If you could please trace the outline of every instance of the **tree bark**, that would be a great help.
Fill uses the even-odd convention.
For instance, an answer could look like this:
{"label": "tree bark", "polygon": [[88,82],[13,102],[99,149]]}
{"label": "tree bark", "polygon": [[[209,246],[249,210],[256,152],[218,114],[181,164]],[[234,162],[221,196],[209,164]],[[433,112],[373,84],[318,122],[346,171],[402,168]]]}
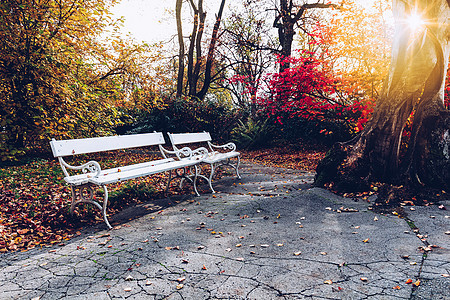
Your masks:
{"label": "tree bark", "polygon": [[222,0],[213,30],[211,41],[209,47],[206,63],[205,70],[205,76],[202,88],[197,95],[197,98],[204,99],[211,83],[211,72],[214,56],[215,47],[218,37],[218,33],[221,20],[225,4],[225,0]]}
{"label": "tree bark", "polygon": [[182,5],[183,0],[177,0],[176,3],[176,14],[177,32],[179,48],[178,61],[178,65],[177,86],[176,97],[178,98],[182,96],[183,83],[184,75],[184,56],[185,48],[182,29],[181,13]]}
{"label": "tree bark", "polygon": [[[335,4],[311,3],[313,4],[305,3],[302,5],[295,5],[293,0],[280,0],[280,8],[272,26],[278,29],[278,33],[279,41],[281,48],[279,52],[282,59],[290,57],[292,53],[292,46],[293,40],[295,33],[295,27],[298,21],[302,18],[307,9],[326,8],[337,8],[341,7]],[[279,65],[279,73],[290,67],[290,63],[287,61]]]}
{"label": "tree bark", "polygon": [[[409,1],[394,0],[393,7],[396,24],[390,69],[384,85],[383,92],[372,118],[361,133],[349,142],[336,144],[317,168],[316,184],[321,186],[327,183],[334,183],[335,188],[342,191],[363,190],[367,188],[370,181],[381,181],[399,184],[419,184],[446,189],[450,188],[450,163],[449,152],[450,138],[449,113],[444,106],[444,86],[449,54],[449,26],[450,8],[447,0],[427,0]],[[400,149],[404,127],[413,110],[415,111],[412,130],[407,152],[400,165]],[[416,9],[425,21],[425,25],[416,32],[404,22]]]}

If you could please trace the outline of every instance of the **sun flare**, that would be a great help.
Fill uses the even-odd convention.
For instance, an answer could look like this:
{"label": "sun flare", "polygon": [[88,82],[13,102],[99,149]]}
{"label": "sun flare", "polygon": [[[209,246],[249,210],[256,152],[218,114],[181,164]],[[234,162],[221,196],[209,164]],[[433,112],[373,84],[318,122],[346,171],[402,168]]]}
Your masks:
{"label": "sun flare", "polygon": [[406,20],[406,22],[411,29],[412,31],[416,31],[420,29],[424,26],[425,23],[421,16],[422,15],[420,15],[416,13],[412,13]]}

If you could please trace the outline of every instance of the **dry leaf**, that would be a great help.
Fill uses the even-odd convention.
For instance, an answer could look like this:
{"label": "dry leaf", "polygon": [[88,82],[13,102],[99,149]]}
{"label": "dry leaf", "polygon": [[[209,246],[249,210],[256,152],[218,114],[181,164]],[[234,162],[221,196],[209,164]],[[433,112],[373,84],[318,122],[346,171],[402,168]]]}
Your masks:
{"label": "dry leaf", "polygon": [[185,281],[186,277],[181,277],[176,280],[179,282],[181,282]]}
{"label": "dry leaf", "polygon": [[130,275],[129,275],[124,279],[127,281],[132,281],[134,278]]}
{"label": "dry leaf", "polygon": [[367,282],[368,280],[368,278],[366,277],[361,277],[360,280],[364,282]]}
{"label": "dry leaf", "polygon": [[373,220],[376,221],[378,221],[378,218],[375,216]]}
{"label": "dry leaf", "polygon": [[332,284],[333,283],[332,280],[326,280],[325,279],[324,284]]}
{"label": "dry leaf", "polygon": [[421,283],[419,279],[412,284],[417,287],[421,284],[419,283]]}
{"label": "dry leaf", "polygon": [[133,289],[130,287],[126,287],[125,286],[124,291],[129,292]]}
{"label": "dry leaf", "polygon": [[394,286],[393,289],[398,290],[402,289],[401,288],[398,284],[397,286]]}
{"label": "dry leaf", "polygon": [[327,255],[327,252],[320,252],[321,255]]}
{"label": "dry leaf", "polygon": [[277,246],[280,247],[284,246],[284,244],[282,243],[278,243]]}
{"label": "dry leaf", "polygon": [[362,241],[365,243],[368,243],[369,242],[369,238]]}
{"label": "dry leaf", "polygon": [[202,267],[202,270],[207,270],[206,266],[204,264]]}
{"label": "dry leaf", "polygon": [[262,244],[261,247],[263,248],[267,248],[270,246],[267,244]]}
{"label": "dry leaf", "polygon": [[298,256],[301,255],[302,252],[300,251],[295,252],[293,254],[294,256]]}
{"label": "dry leaf", "polygon": [[152,282],[148,280],[147,280],[145,284],[146,286],[147,284],[147,286],[152,284]]}
{"label": "dry leaf", "polygon": [[412,283],[414,281],[411,279],[407,279],[405,283],[408,284]]}
{"label": "dry leaf", "polygon": [[178,284],[176,287],[177,290],[179,290],[183,288],[185,286],[182,284]]}

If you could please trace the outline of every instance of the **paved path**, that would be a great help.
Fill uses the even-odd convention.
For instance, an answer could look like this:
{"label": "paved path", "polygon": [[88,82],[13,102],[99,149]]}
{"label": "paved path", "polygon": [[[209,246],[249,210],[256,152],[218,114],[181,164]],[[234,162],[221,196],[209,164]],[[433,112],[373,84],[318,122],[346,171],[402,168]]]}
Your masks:
{"label": "paved path", "polygon": [[[405,220],[393,215],[377,214],[368,209],[369,203],[339,197],[325,190],[311,187],[313,174],[246,165],[242,169],[243,178],[239,181],[231,177],[220,179],[215,184],[216,190],[223,191],[215,195],[205,194],[198,198],[191,196],[175,199],[181,202],[162,211],[142,214],[152,207],[150,203],[123,212],[111,220],[124,220],[138,209],[143,216],[123,223],[114,230],[106,231],[104,223],[61,246],[22,253],[2,254],[0,265],[0,299],[233,299],[450,299],[450,236],[444,233],[450,229],[450,210],[441,210],[436,206],[407,209],[411,223],[419,229],[415,233]],[[439,247],[425,252],[420,250],[427,246],[420,237]],[[422,282],[418,287],[404,283],[409,279]]]}

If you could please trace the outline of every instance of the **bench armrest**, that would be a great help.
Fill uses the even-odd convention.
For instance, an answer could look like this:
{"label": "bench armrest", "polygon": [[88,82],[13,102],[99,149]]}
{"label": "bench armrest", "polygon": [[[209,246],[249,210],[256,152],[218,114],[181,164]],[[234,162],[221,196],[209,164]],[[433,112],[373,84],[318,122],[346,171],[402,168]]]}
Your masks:
{"label": "bench armrest", "polygon": [[93,176],[96,177],[100,174],[101,170],[101,167],[99,163],[95,161],[90,161],[82,165],[78,166],[73,166],[68,164],[60,157],[59,156],[59,161],[62,167],[64,173],[66,177],[70,176],[65,168],[73,170],[82,170],[83,174],[89,173],[93,173]]}
{"label": "bench armrest", "polygon": [[192,155],[194,156],[194,159],[199,160],[203,160],[207,158],[209,153],[208,149],[207,149],[204,147],[200,147],[192,151]]}
{"label": "bench armrest", "polygon": [[192,157],[192,150],[188,147],[184,147],[180,149],[176,148],[173,151],[166,149],[160,145],[159,144],[160,151],[164,158],[168,158],[168,155],[176,156],[179,159],[188,158]]}
{"label": "bench armrest", "polygon": [[217,145],[213,144],[210,142],[208,142],[209,145],[212,151],[213,151],[213,148],[217,149],[221,149],[225,150],[234,151],[236,150],[236,145],[232,142],[226,143],[228,144],[221,145]]}

